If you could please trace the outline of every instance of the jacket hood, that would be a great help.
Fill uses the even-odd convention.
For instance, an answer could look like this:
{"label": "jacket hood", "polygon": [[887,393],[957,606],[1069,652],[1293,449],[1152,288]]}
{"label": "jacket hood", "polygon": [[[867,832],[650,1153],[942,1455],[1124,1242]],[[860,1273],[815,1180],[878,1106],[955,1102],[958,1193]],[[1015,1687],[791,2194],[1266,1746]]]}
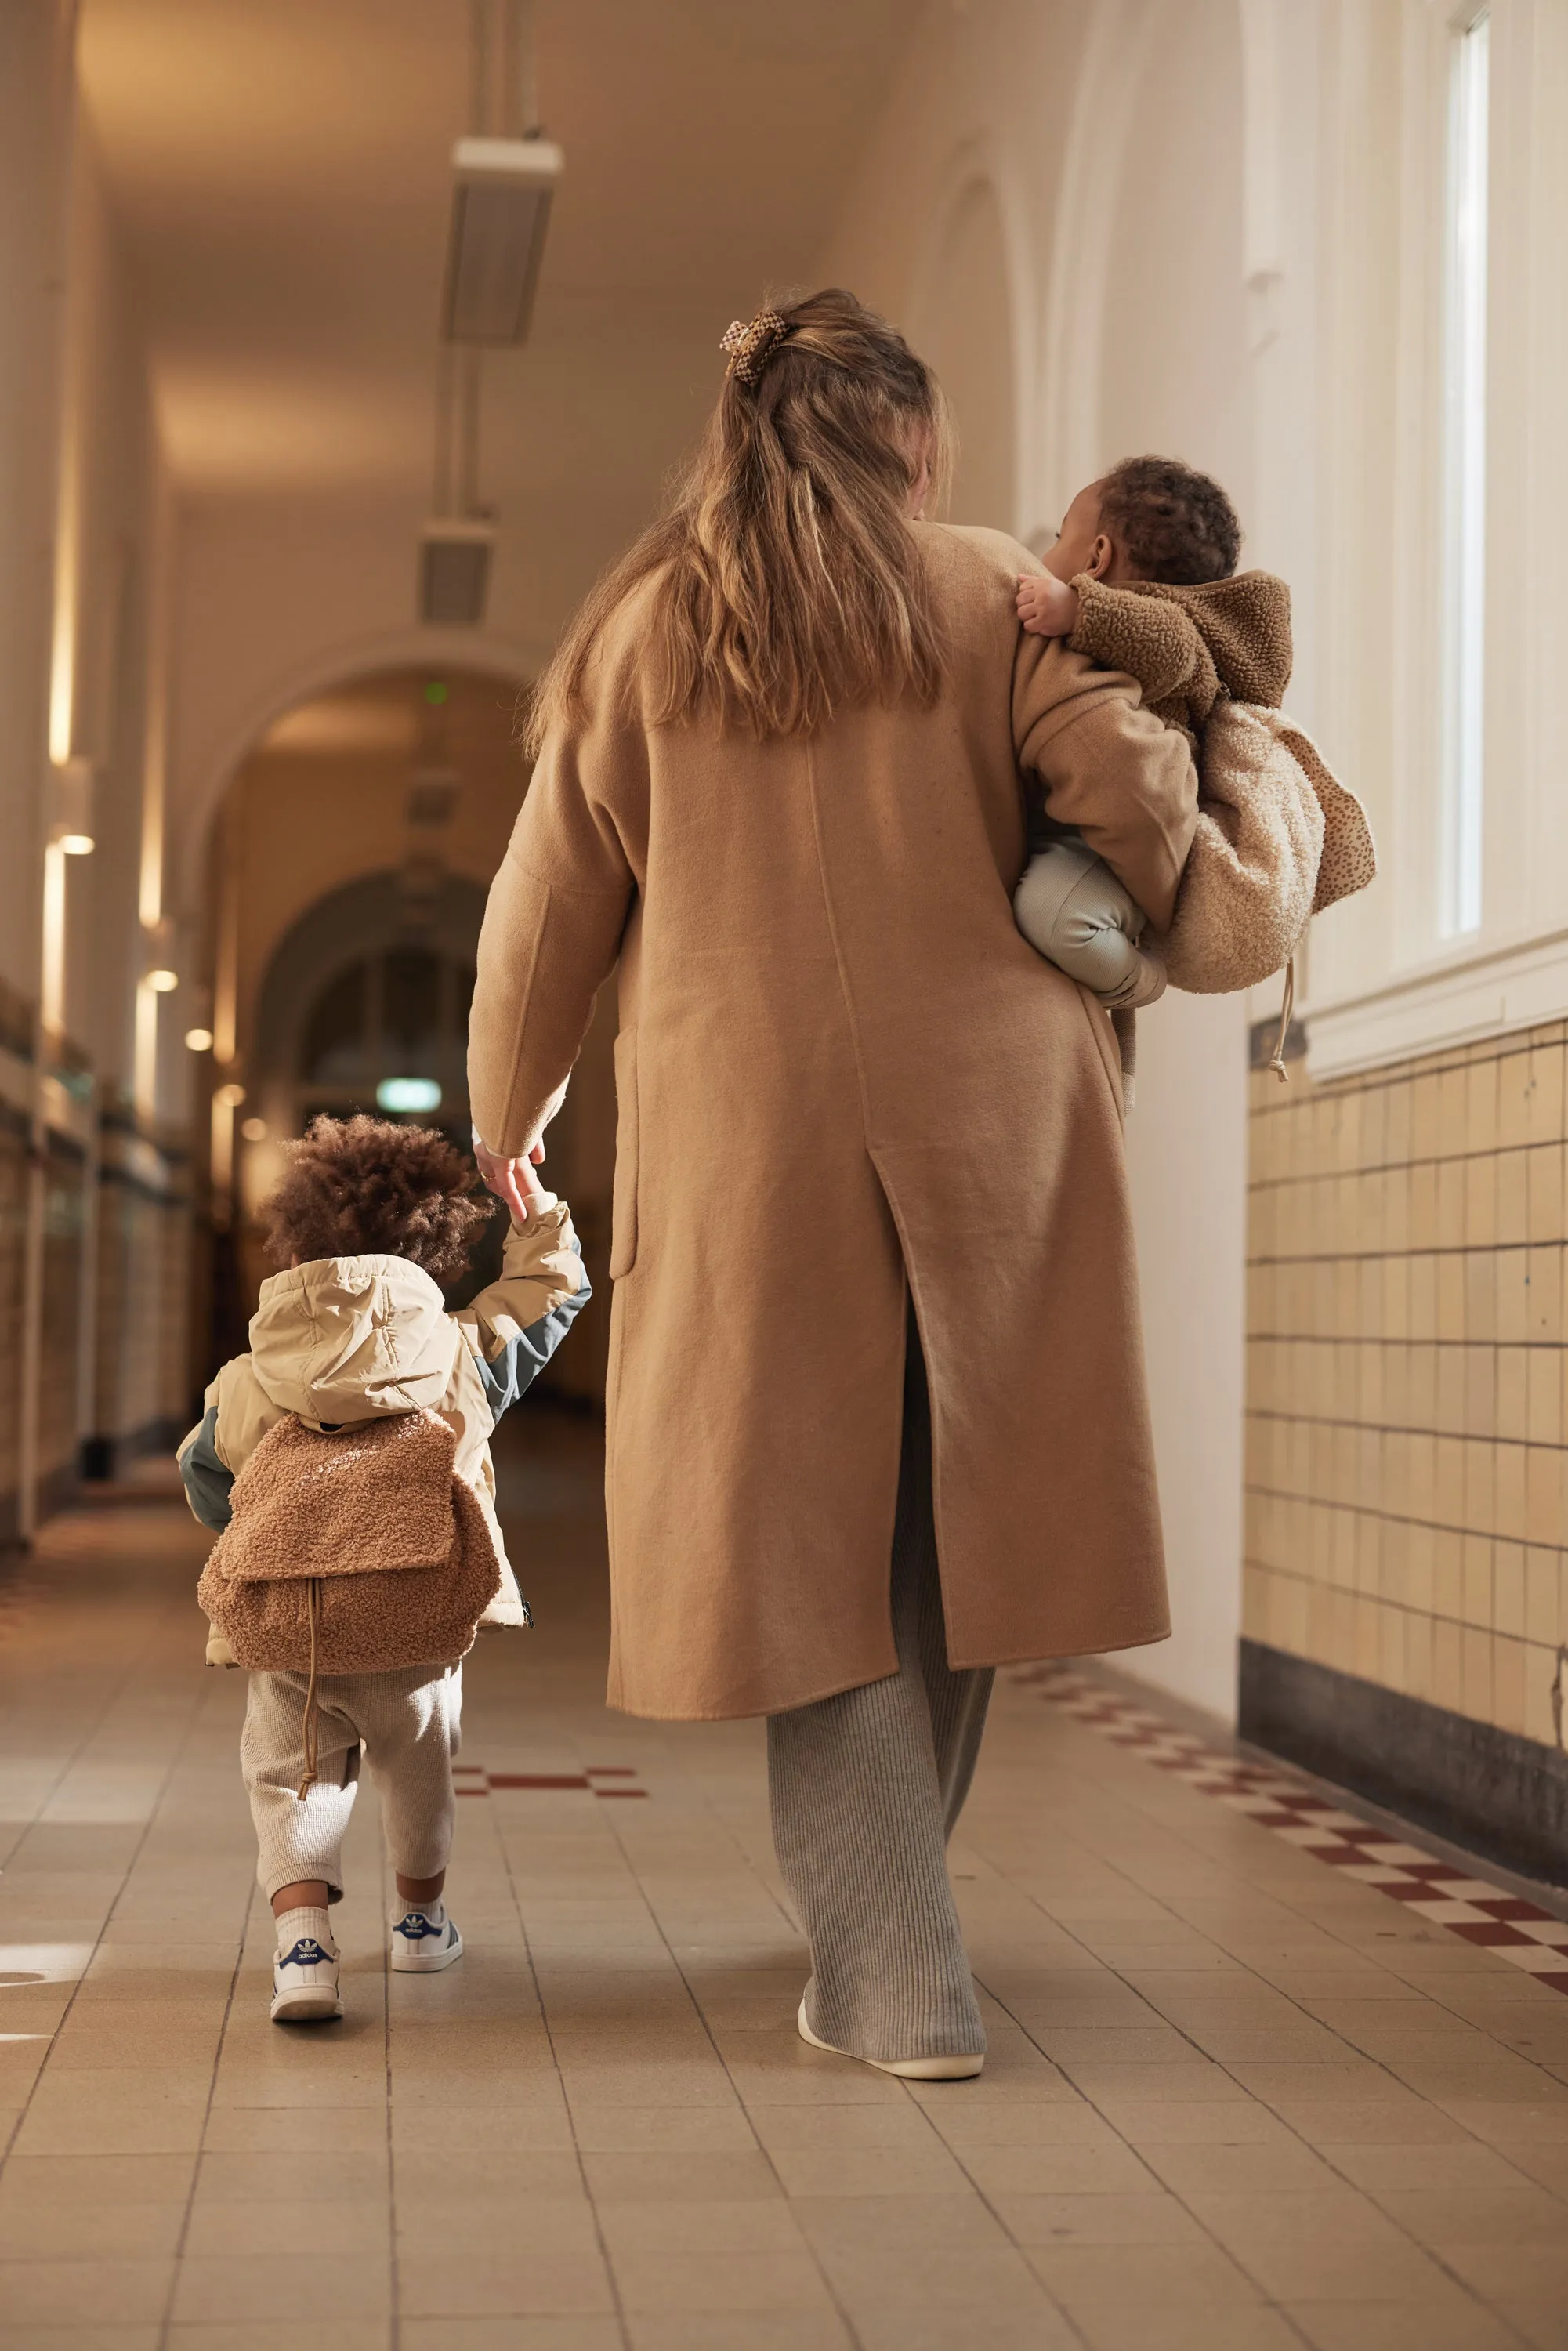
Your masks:
{"label": "jacket hood", "polygon": [[279,1408],[316,1426],[340,1425],[439,1405],[449,1383],[455,1341],[442,1291],[430,1274],[403,1259],[382,1254],[309,1261],[263,1282],[249,1332],[253,1370],[263,1391]]}
{"label": "jacket hood", "polygon": [[1197,586],[1172,586],[1160,583],[1135,583],[1134,592],[1173,601],[1186,612],[1206,644],[1220,684],[1235,700],[1273,707],[1280,706],[1292,670],[1291,593],[1286,581],[1264,572],[1255,571]]}

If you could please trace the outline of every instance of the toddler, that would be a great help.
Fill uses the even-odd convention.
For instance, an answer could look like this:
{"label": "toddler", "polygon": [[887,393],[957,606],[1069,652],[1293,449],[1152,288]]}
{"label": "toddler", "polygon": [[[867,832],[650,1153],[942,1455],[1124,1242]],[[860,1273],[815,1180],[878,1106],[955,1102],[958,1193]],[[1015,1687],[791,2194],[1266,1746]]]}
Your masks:
{"label": "toddler", "polygon": [[[1019,580],[1019,617],[1030,633],[1065,640],[1070,649],[1136,678],[1146,707],[1200,747],[1204,722],[1220,695],[1277,706],[1290,677],[1289,590],[1266,573],[1234,576],[1242,537],[1233,505],[1218,484],[1178,461],[1145,455],[1124,461],[1075,496],[1040,575]],[[1119,1014],[1155,1001],[1166,985],[1163,960],[1145,936],[1145,917],[1113,874],[1072,830],[1032,812],[1030,861],[1015,895],[1015,919],[1031,945]],[[1118,1020],[1127,1066],[1131,1024]]]}
{"label": "toddler", "polygon": [[[455,1437],[447,1492],[460,1480],[475,1499],[500,1577],[482,1623],[519,1626],[531,1621],[507,1561],[496,1516],[488,1434],[550,1358],[591,1292],[566,1204],[549,1196],[506,1241],[501,1277],[465,1308],[448,1312],[439,1283],[457,1279],[489,1214],[467,1160],[439,1133],[358,1116],[316,1119],[264,1213],[270,1257],[284,1269],[263,1283],[247,1353],[225,1365],[206,1393],[204,1417],[180,1447],[179,1464],[193,1514],[215,1531],[230,1525],[233,1482],[265,1437],[291,1415],[310,1433],[335,1433],[397,1416],[434,1415]],[[462,1666],[452,1654],[394,1671],[350,1675],[252,1671],[240,1750],[259,1848],[258,1880],[277,1922],[272,2020],[300,2022],[341,2015],[338,1958],[328,1914],[343,1891],[340,1853],[364,1748],[381,1795],[397,1895],[391,1933],[392,1969],[434,1973],[459,1958],[463,1941],[442,1899],[455,1814],[450,1765],[458,1742]],[[236,1663],[226,1639],[212,1630],[208,1663]],[[405,1499],[400,1492],[384,1498],[394,1519]]]}

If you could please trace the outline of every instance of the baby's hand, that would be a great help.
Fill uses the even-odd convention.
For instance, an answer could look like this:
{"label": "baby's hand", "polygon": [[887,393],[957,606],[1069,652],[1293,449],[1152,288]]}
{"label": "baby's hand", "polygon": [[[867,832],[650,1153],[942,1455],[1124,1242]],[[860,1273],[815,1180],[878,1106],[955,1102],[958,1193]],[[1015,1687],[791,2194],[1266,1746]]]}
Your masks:
{"label": "baby's hand", "polygon": [[1019,580],[1016,600],[1019,617],[1026,632],[1046,638],[1068,637],[1076,624],[1080,601],[1077,590],[1048,572],[1042,575],[1025,575]]}

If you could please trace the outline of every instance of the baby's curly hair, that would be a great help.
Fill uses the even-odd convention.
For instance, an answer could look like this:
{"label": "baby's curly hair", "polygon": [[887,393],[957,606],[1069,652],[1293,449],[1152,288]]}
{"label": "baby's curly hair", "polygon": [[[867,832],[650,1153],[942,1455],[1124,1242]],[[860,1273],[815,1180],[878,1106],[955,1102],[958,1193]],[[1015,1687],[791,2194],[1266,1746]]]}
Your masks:
{"label": "baby's curly hair", "polygon": [[1128,559],[1144,580],[1172,585],[1202,585],[1232,576],[1239,557],[1243,536],[1237,513],[1227,493],[1216,481],[1178,460],[1147,455],[1124,459],[1111,469],[1100,485],[1101,520],[1119,538]]}
{"label": "baby's curly hair", "polygon": [[477,1174],[460,1151],[438,1132],[357,1114],[345,1121],[318,1115],[304,1139],[292,1146],[287,1174],[262,1210],[267,1254],[276,1265],[365,1254],[397,1255],[421,1267],[439,1282],[450,1282],[466,1269],[472,1247],[489,1218],[489,1207],[479,1197]]}

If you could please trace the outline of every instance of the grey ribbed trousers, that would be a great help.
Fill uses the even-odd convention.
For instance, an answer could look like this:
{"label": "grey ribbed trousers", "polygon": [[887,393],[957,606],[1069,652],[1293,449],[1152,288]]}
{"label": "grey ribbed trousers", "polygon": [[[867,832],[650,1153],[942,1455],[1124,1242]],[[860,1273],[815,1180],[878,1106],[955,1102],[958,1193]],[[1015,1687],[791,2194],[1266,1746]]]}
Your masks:
{"label": "grey ribbed trousers", "polygon": [[772,1823],[778,1859],[810,1946],[811,1979],[806,1992],[807,2020],[819,2036],[849,2054],[881,2059],[973,2053],[987,2045],[946,1867],[946,1841],[968,1794],[995,1675],[988,1668],[955,1671],[947,1664],[933,1510],[930,1415],[925,1369],[912,1317],[906,1360],[902,1457],[891,1574],[892,1616],[900,1670],[891,1677],[768,1719],[768,1747]]}

